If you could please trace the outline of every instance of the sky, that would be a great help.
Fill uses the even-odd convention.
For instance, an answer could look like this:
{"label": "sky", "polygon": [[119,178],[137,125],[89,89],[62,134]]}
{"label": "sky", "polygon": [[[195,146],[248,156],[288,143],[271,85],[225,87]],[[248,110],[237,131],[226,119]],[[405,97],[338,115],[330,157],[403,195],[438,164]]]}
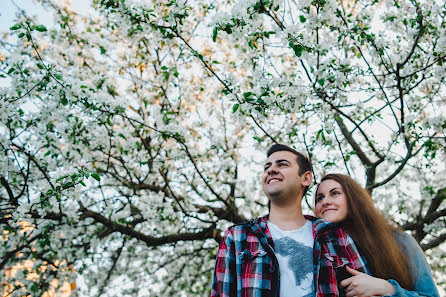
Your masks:
{"label": "sky", "polygon": [[25,10],[28,15],[35,15],[39,16],[38,19],[44,25],[51,25],[52,21],[51,15],[41,7],[35,1],[29,0],[2,0],[0,16],[0,32],[4,32],[8,30],[14,24],[14,20],[20,10]]}
{"label": "sky", "polygon": [[[0,34],[4,32],[9,30],[10,27],[14,25],[14,19],[20,10],[24,10],[28,16],[36,16],[39,23],[48,27],[54,26],[53,18],[49,11],[41,7],[41,5],[34,0],[0,0]],[[83,14],[87,14],[90,0],[76,0],[72,2],[70,0],[73,11]]]}
{"label": "sky", "polygon": [[[31,0],[0,0],[0,34],[0,38],[4,38],[3,33],[9,31],[9,28],[15,24],[14,20],[16,17],[20,10],[24,10],[26,15],[35,17],[37,23],[45,26],[49,28],[57,26],[50,12],[42,7],[42,6],[35,1]],[[72,5],[73,10],[81,14],[87,14],[89,9],[89,0],[73,0]],[[78,285],[82,285],[82,281],[80,278],[78,281]],[[263,159],[263,154],[258,157]],[[246,148],[251,152],[251,148]],[[441,291],[439,292],[445,293],[439,288]],[[64,1],[62,0],[55,0],[58,1]]]}

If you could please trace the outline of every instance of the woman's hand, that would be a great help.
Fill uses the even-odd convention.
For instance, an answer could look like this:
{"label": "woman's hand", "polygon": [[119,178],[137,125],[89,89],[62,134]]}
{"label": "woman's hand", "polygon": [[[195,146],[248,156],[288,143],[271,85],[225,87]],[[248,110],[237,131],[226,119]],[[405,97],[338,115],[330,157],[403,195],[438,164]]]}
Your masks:
{"label": "woman's hand", "polygon": [[353,276],[344,280],[340,284],[342,288],[344,288],[347,297],[368,297],[375,296],[392,295],[396,291],[395,287],[385,280],[378,278],[373,277],[346,266],[347,271],[353,275]]}

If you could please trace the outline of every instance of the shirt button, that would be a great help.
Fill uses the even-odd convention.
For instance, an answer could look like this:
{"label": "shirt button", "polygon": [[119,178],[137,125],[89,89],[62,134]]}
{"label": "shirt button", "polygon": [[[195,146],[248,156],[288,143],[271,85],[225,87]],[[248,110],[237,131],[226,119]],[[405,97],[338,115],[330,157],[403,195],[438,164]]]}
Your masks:
{"label": "shirt button", "polygon": [[275,267],[271,266],[270,268],[270,272],[274,272],[275,271]]}

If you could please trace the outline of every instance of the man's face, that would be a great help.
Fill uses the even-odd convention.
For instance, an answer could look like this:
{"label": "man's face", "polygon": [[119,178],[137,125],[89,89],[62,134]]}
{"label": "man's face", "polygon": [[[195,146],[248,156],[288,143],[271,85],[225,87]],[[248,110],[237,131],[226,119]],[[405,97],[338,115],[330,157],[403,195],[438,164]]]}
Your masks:
{"label": "man's face", "polygon": [[293,198],[302,196],[304,187],[306,186],[305,175],[299,176],[299,166],[297,163],[297,156],[291,152],[287,151],[279,151],[270,155],[266,161],[264,167],[264,172],[262,180],[262,187],[265,194],[271,201],[281,201],[285,200],[289,197]]}

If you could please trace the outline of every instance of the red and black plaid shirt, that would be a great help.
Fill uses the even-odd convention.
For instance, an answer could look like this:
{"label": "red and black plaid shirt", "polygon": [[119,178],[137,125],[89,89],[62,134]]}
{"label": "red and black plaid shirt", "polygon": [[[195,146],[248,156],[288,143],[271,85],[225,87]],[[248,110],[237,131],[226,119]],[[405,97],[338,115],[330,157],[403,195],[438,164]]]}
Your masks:
{"label": "red and black plaid shirt", "polygon": [[[274,245],[272,237],[267,225],[268,216],[230,227],[226,232],[220,245],[215,265],[211,297],[280,297],[280,277],[279,266],[274,253]],[[314,242],[313,252],[314,258],[314,289],[317,297],[334,296],[345,296],[344,292],[338,288],[338,282],[347,277],[345,267],[347,263],[351,268],[368,273],[365,262],[361,257],[351,237],[334,224],[306,215],[306,219],[312,221]]]}

